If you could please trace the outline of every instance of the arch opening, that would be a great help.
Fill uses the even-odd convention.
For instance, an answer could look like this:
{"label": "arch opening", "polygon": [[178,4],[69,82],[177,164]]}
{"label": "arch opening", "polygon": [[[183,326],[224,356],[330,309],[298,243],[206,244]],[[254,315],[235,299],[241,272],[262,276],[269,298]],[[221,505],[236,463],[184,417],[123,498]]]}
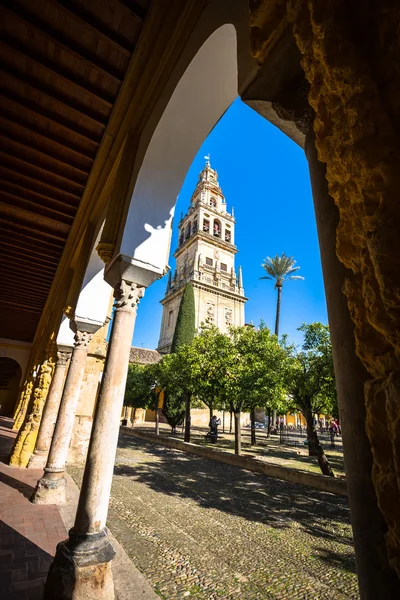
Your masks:
{"label": "arch opening", "polygon": [[16,360],[6,357],[0,357],[0,415],[8,417],[12,416],[18,399],[20,382],[22,374],[22,368]]}

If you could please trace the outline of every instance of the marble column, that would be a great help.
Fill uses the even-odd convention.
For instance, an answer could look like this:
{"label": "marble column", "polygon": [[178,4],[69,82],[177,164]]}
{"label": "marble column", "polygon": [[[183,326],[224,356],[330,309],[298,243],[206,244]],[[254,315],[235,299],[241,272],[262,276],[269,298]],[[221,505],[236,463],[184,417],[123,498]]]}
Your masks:
{"label": "marble column", "polygon": [[339,212],[328,190],[325,165],[318,161],[314,140],[314,135],[311,130],[306,138],[305,151],[309,166],[320,248],[323,274],[331,336],[338,402],[342,432],[347,486],[352,525],[361,598],[365,600],[393,600],[399,596],[398,578],[389,566],[385,541],[386,525],[379,509],[371,475],[372,467],[372,452],[365,428],[366,414],[364,391],[364,386],[369,376],[356,354],[354,327],[343,290],[348,271],[336,256],[336,229],[339,222]]}
{"label": "marble column", "polygon": [[96,407],[87,458],[74,527],[70,530],[68,539],[57,546],[56,555],[51,565],[45,589],[45,599],[59,598],[75,600],[113,600],[114,590],[110,561],[115,557],[115,552],[107,536],[106,522],[120,423],[129,359],[138,301],[143,295],[144,289],[122,279],[116,287],[114,294],[116,299],[112,330],[98,400]]}
{"label": "marble column", "polygon": [[76,329],[74,338],[75,342],[70,364],[65,383],[57,419],[46,465],[44,475],[38,482],[31,500],[34,504],[58,504],[65,503],[65,479],[64,475],[68,450],[71,439],[80,390],[85,368],[87,355],[92,332]]}
{"label": "marble column", "polygon": [[60,405],[64,383],[66,367],[71,355],[72,348],[65,347],[57,352],[57,360],[47,399],[44,408],[34,452],[31,457],[28,464],[28,468],[43,468],[46,464],[48,454]]}

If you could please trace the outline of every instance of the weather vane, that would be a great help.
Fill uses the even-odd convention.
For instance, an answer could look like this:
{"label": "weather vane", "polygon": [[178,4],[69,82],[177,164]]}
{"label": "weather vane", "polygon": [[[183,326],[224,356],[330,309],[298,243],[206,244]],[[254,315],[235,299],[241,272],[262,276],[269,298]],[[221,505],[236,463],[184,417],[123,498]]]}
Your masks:
{"label": "weather vane", "polygon": [[209,164],[210,160],[210,152],[209,154],[204,156],[204,158]]}

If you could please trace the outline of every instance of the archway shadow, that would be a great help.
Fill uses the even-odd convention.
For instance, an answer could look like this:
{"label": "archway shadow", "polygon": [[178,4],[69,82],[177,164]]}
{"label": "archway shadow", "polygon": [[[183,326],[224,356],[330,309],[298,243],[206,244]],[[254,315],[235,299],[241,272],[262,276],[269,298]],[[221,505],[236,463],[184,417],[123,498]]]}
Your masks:
{"label": "archway shadow", "polygon": [[0,552],[1,556],[0,567],[0,587],[2,600],[43,600],[44,582],[47,575],[52,558],[50,554],[28,539],[4,522],[0,520]]}
{"label": "archway shadow", "polygon": [[[128,436],[120,435],[119,447],[138,451],[150,455],[149,462],[118,459],[113,473],[119,477],[128,477],[147,486],[160,493],[194,500],[201,507],[215,509],[279,529],[289,528],[291,521],[296,521],[302,529],[314,537],[334,541],[338,539],[335,531],[332,527],[332,520],[338,525],[350,525],[350,514],[346,498],[304,486],[276,479],[185,453],[159,445],[155,445]],[[351,547],[353,542],[350,536],[346,537],[340,536],[340,543]],[[158,460],[150,460],[152,456]]]}

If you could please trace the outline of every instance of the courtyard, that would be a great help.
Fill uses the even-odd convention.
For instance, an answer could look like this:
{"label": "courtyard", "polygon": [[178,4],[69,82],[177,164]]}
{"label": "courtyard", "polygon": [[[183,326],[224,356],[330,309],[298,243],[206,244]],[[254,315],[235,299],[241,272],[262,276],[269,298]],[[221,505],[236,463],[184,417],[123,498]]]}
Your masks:
{"label": "courtyard", "polygon": [[[122,435],[119,440],[108,520],[108,526],[134,563],[146,576],[160,597],[169,600],[188,597],[200,600],[233,599],[310,600],[359,598],[349,512],[346,499],[341,497],[259,475]],[[82,475],[81,467],[71,466],[69,471],[79,485]]]}

